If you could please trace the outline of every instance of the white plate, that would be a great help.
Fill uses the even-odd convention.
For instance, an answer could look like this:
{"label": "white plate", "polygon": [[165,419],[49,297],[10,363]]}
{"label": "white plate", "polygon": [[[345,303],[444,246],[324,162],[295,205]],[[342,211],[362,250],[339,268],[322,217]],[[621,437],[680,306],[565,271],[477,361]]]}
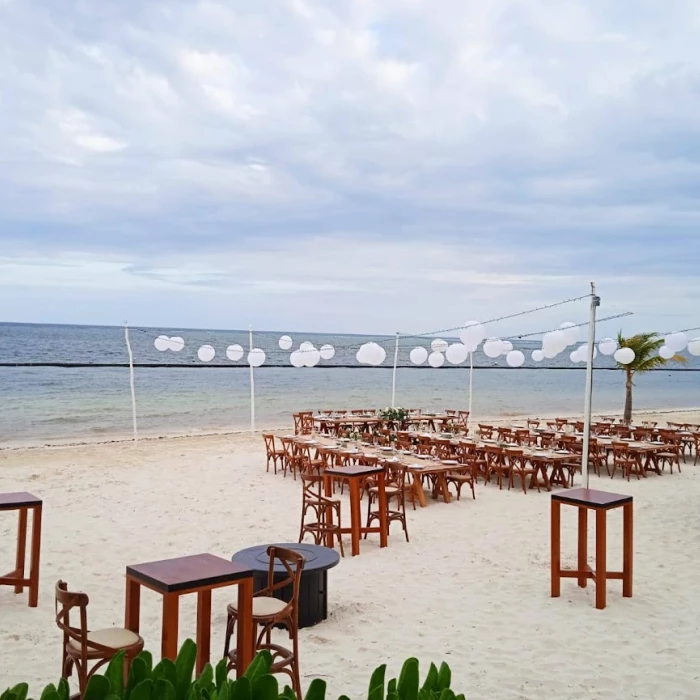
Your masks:
{"label": "white plate", "polygon": [[384,446],[380,447],[379,446],[379,450],[385,452],[389,452],[393,451],[393,448]]}
{"label": "white plate", "polygon": [[456,460],[441,460],[441,463],[445,465],[457,465],[460,463]]}

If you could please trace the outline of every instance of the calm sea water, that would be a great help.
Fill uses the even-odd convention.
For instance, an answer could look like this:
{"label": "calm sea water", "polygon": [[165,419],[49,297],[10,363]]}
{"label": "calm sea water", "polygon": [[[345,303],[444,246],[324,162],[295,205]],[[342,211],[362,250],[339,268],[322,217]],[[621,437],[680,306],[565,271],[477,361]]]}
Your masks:
{"label": "calm sea water", "polygon": [[[156,328],[130,330],[135,364],[174,363],[176,367],[136,367],[135,378],[139,432],[148,436],[236,430],[250,425],[250,381],[245,358],[236,364],[226,359],[225,348],[232,343],[249,344],[247,331],[212,331]],[[394,338],[328,335],[284,331],[254,334],[254,345],[266,351],[266,365],[255,370],[256,416],[258,427],[274,427],[291,424],[291,412],[307,409],[380,407],[390,405]],[[131,432],[131,405],[128,368],[89,367],[0,367],[0,444],[118,438]],[[509,369],[503,357],[494,360],[475,352],[473,416],[580,414],[583,409],[585,371],[573,370],[567,354],[546,362],[547,370],[530,360],[530,353],[538,344],[530,341],[515,341],[515,347],[524,351],[528,359],[523,369]],[[24,324],[0,324],[0,363],[128,363],[123,328]],[[468,367],[416,368],[410,364],[408,354],[415,345],[429,345],[429,340],[401,340],[397,377],[397,405],[435,409],[468,407]],[[638,377],[635,393],[635,408],[646,409],[694,408],[700,405],[700,372],[678,372],[663,370]],[[294,369],[289,363],[289,351],[279,350],[278,339],[283,332],[293,336],[295,349],[305,339],[319,347],[326,342],[336,346],[336,357],[313,368]],[[597,370],[594,381],[594,411],[621,411],[625,398],[622,372]],[[354,357],[359,346],[368,339],[383,343],[387,349],[386,369],[358,366]],[[159,334],[183,336],[186,346],[180,353],[157,351],[152,343]],[[218,355],[206,366],[197,359],[197,349],[204,344],[213,345]],[[597,357],[596,368],[612,367],[610,358]],[[700,367],[699,358],[690,358],[689,367]]]}

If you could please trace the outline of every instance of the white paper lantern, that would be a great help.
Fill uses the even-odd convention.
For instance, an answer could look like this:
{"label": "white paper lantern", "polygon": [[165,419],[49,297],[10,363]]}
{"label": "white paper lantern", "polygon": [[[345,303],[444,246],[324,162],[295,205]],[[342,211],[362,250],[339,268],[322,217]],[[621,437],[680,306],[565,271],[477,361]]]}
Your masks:
{"label": "white paper lantern", "polygon": [[265,358],[265,354],[263,350],[259,348],[253,348],[248,354],[247,359],[250,366],[255,367],[259,367],[264,364]]}
{"label": "white paper lantern", "polygon": [[543,350],[542,350],[544,358],[549,359],[553,359],[559,355],[560,351],[553,349],[551,347],[547,348],[543,348]]}
{"label": "white paper lantern", "polygon": [[234,344],[227,347],[226,354],[229,360],[236,362],[240,360],[244,356],[244,351],[241,345],[237,344]]}
{"label": "white paper lantern", "polygon": [[544,354],[542,350],[539,349],[532,351],[531,356],[532,360],[536,362],[541,362],[544,358]]}
{"label": "white paper lantern", "polygon": [[419,346],[412,349],[409,355],[410,360],[413,364],[417,365],[421,365],[427,360],[428,356],[428,352],[426,348],[422,346]]}
{"label": "white paper lantern", "polygon": [[314,367],[319,363],[321,359],[321,355],[320,351],[314,348],[313,350],[308,350],[300,353],[303,361],[304,366],[309,367]]}
{"label": "white paper lantern", "polygon": [[314,344],[309,341],[305,341],[301,343],[299,348],[302,352],[315,349],[315,348]]}
{"label": "white paper lantern", "polygon": [[560,329],[565,335],[567,339],[567,345],[571,346],[575,344],[578,340],[580,332],[580,327],[573,323],[569,322],[565,322],[560,325]]}
{"label": "white paper lantern", "polygon": [[614,354],[618,347],[617,341],[612,338],[605,338],[599,342],[598,348],[601,354],[607,356],[611,356]]}
{"label": "white paper lantern", "polygon": [[570,361],[574,363],[579,362],[583,361],[582,360],[579,356],[578,350],[577,350],[570,352]]}
{"label": "white paper lantern", "polygon": [[168,336],[164,335],[160,335],[155,339],[154,344],[156,349],[162,352],[170,349],[170,340]]}
{"label": "white paper lantern", "polygon": [[335,354],[335,347],[329,344],[324,344],[320,349],[320,357],[325,360],[329,360],[333,358]]}
{"label": "white paper lantern", "polygon": [[433,352],[437,352],[442,353],[446,352],[449,345],[448,342],[442,339],[436,339],[431,342],[431,348]]}
{"label": "white paper lantern", "polygon": [[459,337],[461,341],[468,349],[471,352],[475,351],[480,343],[483,341],[486,336],[485,330],[482,324],[477,321],[469,321],[464,325],[466,326],[459,331]]}
{"label": "white paper lantern", "polygon": [[506,340],[502,340],[502,350],[501,354],[506,355],[512,351],[513,351],[514,347],[511,341]]}
{"label": "white paper lantern", "polygon": [[525,363],[525,358],[524,354],[520,351],[516,350],[512,350],[507,354],[506,359],[506,363],[511,367],[516,368],[521,366]]}
{"label": "white paper lantern", "polygon": [[453,364],[459,364],[465,361],[470,353],[468,349],[463,343],[456,343],[449,345],[445,353],[446,359]]}
{"label": "white paper lantern", "polygon": [[[587,343],[584,343],[577,348],[575,352],[576,352],[578,359],[575,361],[582,362],[587,362],[588,358],[589,347]],[[593,352],[593,359],[597,358],[598,352],[597,348],[594,345]]]}
{"label": "white paper lantern", "polygon": [[557,330],[545,334],[543,338],[543,349],[545,352],[558,354],[564,350],[568,345],[568,339],[566,334],[563,331]]}
{"label": "white paper lantern", "polygon": [[688,343],[688,351],[691,355],[696,356],[700,356],[700,338],[695,338]]}
{"label": "white paper lantern", "polygon": [[665,360],[669,360],[674,357],[675,353],[671,348],[664,344],[659,350],[659,356]]}
{"label": "white paper lantern", "polygon": [[178,336],[169,338],[169,349],[174,352],[179,352],[184,348],[185,344],[184,339]]}
{"label": "white paper lantern", "polygon": [[686,334],[682,332],[676,332],[666,337],[665,341],[665,345],[669,348],[675,353],[682,352],[686,348],[688,341]]}
{"label": "white paper lantern", "polygon": [[634,361],[635,357],[633,349],[626,347],[622,347],[617,350],[614,354],[614,358],[619,364],[627,365]]}
{"label": "white paper lantern", "polygon": [[212,360],[215,356],[215,349],[210,345],[204,345],[199,348],[198,353],[198,358],[203,362],[208,362]]}
{"label": "white paper lantern", "polygon": [[490,338],[485,341],[483,346],[483,350],[486,355],[491,358],[495,358],[501,355],[502,349],[502,341],[498,338]]}
{"label": "white paper lantern", "polygon": [[438,368],[442,366],[445,361],[445,357],[442,353],[438,352],[432,352],[428,358],[428,362],[431,367]]}
{"label": "white paper lantern", "polygon": [[300,368],[304,366],[304,355],[299,350],[295,350],[289,355],[290,362],[295,368]]}
{"label": "white paper lantern", "polygon": [[386,352],[383,347],[374,342],[369,342],[362,345],[359,349],[356,355],[357,361],[362,364],[367,364],[375,366],[382,364],[386,357]]}
{"label": "white paper lantern", "polygon": [[287,335],[282,335],[279,339],[278,343],[280,348],[283,350],[288,350],[293,346],[293,341],[291,337]]}

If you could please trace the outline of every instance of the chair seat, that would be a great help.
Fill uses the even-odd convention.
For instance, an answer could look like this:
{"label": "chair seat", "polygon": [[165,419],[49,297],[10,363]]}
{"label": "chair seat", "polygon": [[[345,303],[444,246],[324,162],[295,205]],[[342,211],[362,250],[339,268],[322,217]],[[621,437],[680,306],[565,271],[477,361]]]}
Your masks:
{"label": "chair seat", "polygon": [[[139,643],[140,639],[139,635],[129,630],[121,628],[107,628],[92,631],[87,634],[88,641],[93,642],[114,649],[123,649]],[[81,648],[80,642],[72,638],[67,643],[72,650],[80,652]],[[88,646],[88,654],[92,648]]]}
{"label": "chair seat", "polygon": [[[394,487],[388,486],[384,488],[387,496],[392,495],[396,495],[399,491],[399,487]],[[373,494],[378,494],[379,490],[378,486],[373,486],[368,489],[368,491]]]}
{"label": "chair seat", "polygon": [[[289,604],[274,597],[267,596],[259,596],[253,598],[253,617],[270,617],[278,614]],[[237,609],[237,602],[229,604],[229,608],[235,612]]]}
{"label": "chair seat", "polygon": [[469,482],[473,481],[473,477],[471,474],[455,473],[453,474],[448,474],[447,477],[448,479],[456,481]]}

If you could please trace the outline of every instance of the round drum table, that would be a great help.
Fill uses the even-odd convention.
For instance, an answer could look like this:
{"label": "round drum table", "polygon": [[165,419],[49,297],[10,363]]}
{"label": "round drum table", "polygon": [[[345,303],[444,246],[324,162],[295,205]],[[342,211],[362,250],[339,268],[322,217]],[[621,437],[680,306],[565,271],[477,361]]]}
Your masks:
{"label": "round drum table", "polygon": [[[335,550],[321,546],[302,543],[278,543],[273,545],[260,545],[244,549],[234,554],[231,561],[242,564],[254,571],[254,591],[260,591],[268,585],[269,564],[268,547],[275,546],[290,549],[302,555],[305,561],[300,584],[298,620],[299,628],[306,628],[327,619],[328,592],[327,577],[329,569],[335,567],[341,558]],[[293,593],[292,586],[288,585],[274,592],[273,596],[288,603]],[[275,567],[275,582],[282,580],[288,575],[282,565],[278,562]]]}

